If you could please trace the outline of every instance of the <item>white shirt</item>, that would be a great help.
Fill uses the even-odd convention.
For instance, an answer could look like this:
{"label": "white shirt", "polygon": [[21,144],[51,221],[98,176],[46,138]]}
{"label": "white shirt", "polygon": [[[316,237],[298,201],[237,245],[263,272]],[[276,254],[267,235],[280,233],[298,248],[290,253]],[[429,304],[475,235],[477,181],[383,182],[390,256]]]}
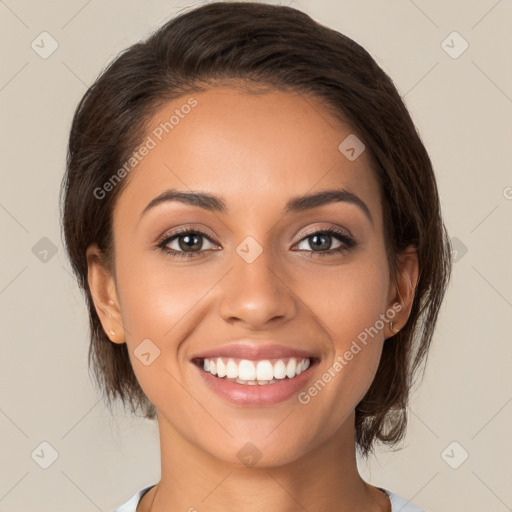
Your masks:
{"label": "white shirt", "polygon": [[[392,508],[392,512],[425,512],[425,510],[420,508],[404,498],[386,489],[377,487],[379,489],[387,494],[390,500]],[[136,509],[140,501],[146,492],[150,490],[154,485],[145,488],[138,492],[125,503],[112,512],[136,512]]]}

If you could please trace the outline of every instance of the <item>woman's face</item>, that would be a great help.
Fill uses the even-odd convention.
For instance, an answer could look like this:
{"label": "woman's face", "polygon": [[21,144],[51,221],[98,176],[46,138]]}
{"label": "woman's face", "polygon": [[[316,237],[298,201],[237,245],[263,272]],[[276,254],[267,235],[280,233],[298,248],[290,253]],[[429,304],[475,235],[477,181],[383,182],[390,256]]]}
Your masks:
{"label": "woman's face", "polygon": [[[391,336],[389,318],[401,327],[400,314],[391,308],[400,299],[390,279],[386,258],[380,193],[367,153],[352,134],[351,128],[336,121],[312,98],[276,91],[253,95],[232,88],[218,88],[176,99],[155,115],[139,158],[114,210],[115,281],[111,280],[111,318],[102,316],[105,329],[116,330],[115,342],[127,342],[133,368],[141,387],[156,408],[167,431],[223,461],[239,465],[261,456],[260,464],[281,465],[302,456],[342,432],[353,442],[352,412],[368,390],[378,366],[384,339]],[[209,355],[222,375],[216,355],[222,355],[220,367],[249,381],[253,367],[263,381],[274,371],[274,383],[241,384],[205,372],[201,356]],[[192,203],[175,200],[152,201],[171,189],[184,195],[198,193],[214,197]],[[327,199],[299,200],[301,196],[314,196],[325,191],[347,192]],[[297,363],[308,356],[310,366],[294,378],[293,355]],[[340,232],[343,238],[324,232],[330,228]],[[271,344],[276,351],[264,352]]]}

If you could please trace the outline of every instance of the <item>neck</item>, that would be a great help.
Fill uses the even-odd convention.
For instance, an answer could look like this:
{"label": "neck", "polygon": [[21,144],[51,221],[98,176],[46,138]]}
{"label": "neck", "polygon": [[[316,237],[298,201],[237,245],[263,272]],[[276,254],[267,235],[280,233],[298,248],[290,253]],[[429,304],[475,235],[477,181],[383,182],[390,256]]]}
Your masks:
{"label": "neck", "polygon": [[161,481],[145,495],[137,508],[137,512],[162,512],[172,510],[218,512],[255,512],[264,509],[280,512],[294,512],[299,509],[308,510],[327,510],[339,512],[362,511],[389,512],[391,508],[387,496],[365,482],[358,473],[354,438],[354,414],[351,415],[335,435],[300,458],[270,467],[251,467],[237,466],[221,461],[188,442],[159,414],[158,419],[161,449]]}

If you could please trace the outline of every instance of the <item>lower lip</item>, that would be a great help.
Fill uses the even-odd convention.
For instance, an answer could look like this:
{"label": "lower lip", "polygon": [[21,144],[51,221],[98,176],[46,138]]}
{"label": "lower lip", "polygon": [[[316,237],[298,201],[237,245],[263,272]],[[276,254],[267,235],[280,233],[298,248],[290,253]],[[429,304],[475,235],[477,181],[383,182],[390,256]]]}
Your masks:
{"label": "lower lip", "polygon": [[232,403],[238,405],[259,407],[273,405],[284,401],[299,393],[301,389],[305,386],[312,374],[312,369],[316,367],[317,360],[313,359],[307,369],[293,378],[278,379],[276,383],[272,384],[261,385],[257,384],[253,385],[241,384],[214,376],[210,373],[203,370],[196,364],[192,363],[200,374],[200,378],[215,392],[223,398]]}

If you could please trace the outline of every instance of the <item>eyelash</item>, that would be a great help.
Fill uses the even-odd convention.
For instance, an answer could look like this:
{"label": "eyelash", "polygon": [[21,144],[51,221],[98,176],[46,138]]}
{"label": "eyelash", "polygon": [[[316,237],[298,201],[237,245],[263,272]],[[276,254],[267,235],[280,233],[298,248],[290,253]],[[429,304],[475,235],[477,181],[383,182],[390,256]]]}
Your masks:
{"label": "eyelash", "polygon": [[[328,251],[305,251],[312,253],[321,257],[337,254],[342,254],[356,247],[358,244],[355,240],[344,232],[333,228],[323,228],[307,233],[302,237],[299,243],[306,239],[318,234],[327,234],[332,235],[343,244],[339,248]],[[157,247],[163,251],[169,257],[187,258],[196,257],[200,257],[204,255],[204,250],[197,252],[185,252],[167,248],[166,245],[175,239],[185,235],[196,234],[203,236],[213,243],[209,235],[200,229],[181,228],[167,236],[157,244]],[[312,254],[308,257],[316,257]]]}

